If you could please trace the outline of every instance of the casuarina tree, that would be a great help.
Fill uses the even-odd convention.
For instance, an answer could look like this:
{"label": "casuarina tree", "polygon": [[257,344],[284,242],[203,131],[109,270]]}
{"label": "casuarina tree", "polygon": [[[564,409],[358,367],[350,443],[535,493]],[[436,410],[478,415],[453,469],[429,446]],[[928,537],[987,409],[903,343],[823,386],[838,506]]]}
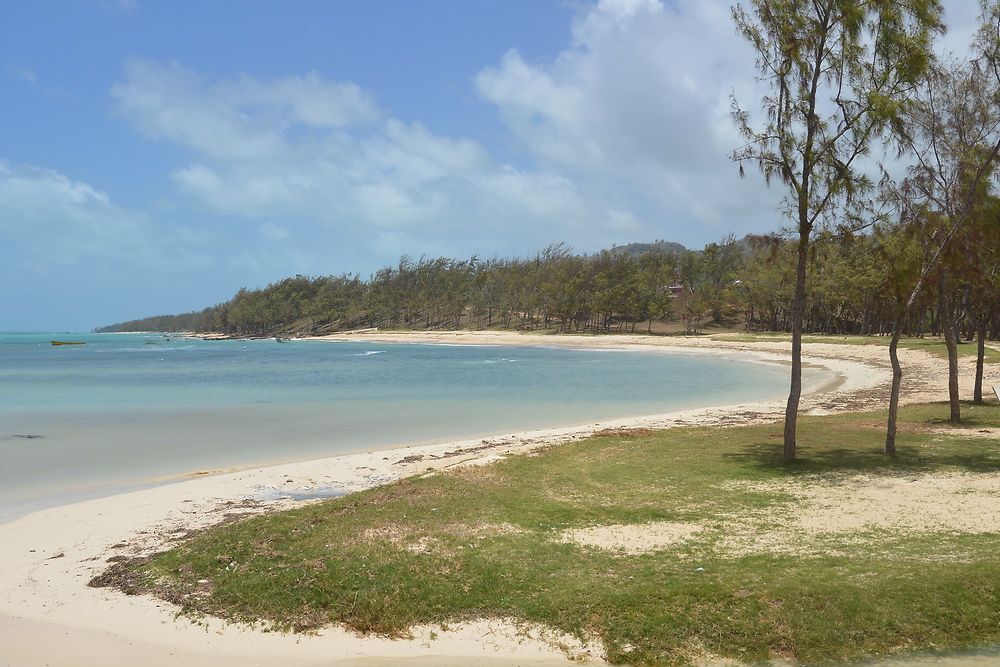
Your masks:
{"label": "casuarina tree", "polygon": [[[910,222],[930,229],[924,242],[925,260],[905,306],[907,316],[933,271],[938,274],[939,308],[949,356],[949,397],[951,422],[958,422],[960,417],[956,336],[949,291],[954,267],[970,262],[987,262],[990,252],[977,253],[977,257],[966,256],[952,247],[963,234],[971,234],[964,246],[991,251],[986,239],[995,238],[995,226],[999,224],[991,205],[990,192],[1000,150],[1000,1],[981,2],[981,24],[968,59],[929,68],[915,101],[908,107],[902,137],[913,163],[900,191],[905,208],[917,214],[909,216]],[[895,452],[896,417],[902,372],[893,344],[890,351],[894,372],[890,401],[885,450],[890,455]],[[899,330],[894,330],[894,342],[899,340]]]}
{"label": "casuarina tree", "polygon": [[937,0],[747,0],[733,7],[732,14],[738,31],[754,48],[760,83],[766,87],[759,118],[733,100],[733,117],[746,143],[731,154],[744,174],[744,163],[756,163],[768,183],[777,182],[787,189],[783,209],[797,237],[796,276],[791,318],[792,340],[791,379],[784,426],[784,460],[790,462],[796,459],[796,425],[801,392],[801,352],[808,260],[813,233],[818,227],[835,224],[840,214],[864,200],[873,189],[868,158],[872,146],[902,123],[904,111],[932,61],[933,38],[941,29],[941,6]]}

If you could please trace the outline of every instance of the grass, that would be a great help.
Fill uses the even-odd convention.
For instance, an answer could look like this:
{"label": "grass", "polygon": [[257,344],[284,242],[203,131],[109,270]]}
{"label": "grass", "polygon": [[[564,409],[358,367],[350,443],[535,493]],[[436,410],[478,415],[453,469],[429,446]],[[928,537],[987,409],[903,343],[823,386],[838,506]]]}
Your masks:
{"label": "grass", "polygon": [[[804,334],[802,342],[854,345],[877,345],[888,347],[890,340],[890,336],[832,335],[822,335]],[[900,348],[925,351],[941,358],[947,358],[947,349],[942,337],[928,337],[922,338],[909,337],[900,339]],[[792,339],[789,333],[759,333],[720,334],[712,337],[713,340],[747,342],[787,342]],[[975,357],[977,353],[976,341],[960,341],[958,345],[959,357]],[[1000,350],[986,346],[983,360],[987,363],[1000,363]]]}
{"label": "grass", "polygon": [[[609,660],[634,664],[688,664],[710,654],[751,662],[782,658],[817,664],[924,649],[980,646],[1000,640],[1000,535],[939,532],[800,537],[804,551],[738,551],[726,539],[741,531],[768,531],[799,511],[799,503],[780,484],[811,484],[858,473],[893,478],[951,472],[1000,473],[1000,440],[942,433],[948,406],[938,404],[903,408],[897,458],[880,455],[882,415],[856,414],[800,419],[801,462],[790,467],[780,463],[780,426],[680,429],[608,434],[487,465],[411,479],[337,499],[215,528],[145,562],[118,565],[111,579],[131,592],[154,592],[189,611],[302,632],[336,622],[365,633],[400,636],[415,624],[456,622],[483,617],[512,617],[603,640]],[[691,539],[658,551],[631,556],[555,540],[563,529],[609,524],[634,524],[654,521],[695,523],[707,527]],[[1000,405],[964,406],[968,429],[1000,426]]]}

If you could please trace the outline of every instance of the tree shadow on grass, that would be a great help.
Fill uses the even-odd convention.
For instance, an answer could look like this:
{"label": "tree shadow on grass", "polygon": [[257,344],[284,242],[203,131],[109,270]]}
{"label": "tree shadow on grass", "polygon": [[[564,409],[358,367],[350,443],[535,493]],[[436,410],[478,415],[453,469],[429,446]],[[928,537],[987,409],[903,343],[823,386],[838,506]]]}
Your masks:
{"label": "tree shadow on grass", "polygon": [[970,415],[968,410],[964,410],[961,419],[958,423],[952,423],[948,417],[930,418],[923,422],[925,424],[952,428],[957,432],[967,431],[976,428],[997,427],[996,419],[991,419],[989,415]]}
{"label": "tree shadow on grass", "polygon": [[900,411],[900,424],[911,423],[921,425],[930,425],[951,427],[958,431],[982,427],[995,427],[1000,426],[1000,405],[995,401],[988,401],[978,405],[970,401],[961,401],[961,421],[957,424],[951,424],[949,417],[949,403],[944,401],[919,405],[902,407]]}
{"label": "tree shadow on grass", "polygon": [[800,446],[798,461],[789,464],[783,461],[781,443],[756,442],[747,444],[736,451],[723,454],[723,458],[755,470],[788,477],[823,474],[849,474],[874,473],[887,476],[906,475],[944,471],[949,469],[967,472],[990,473],[1000,472],[1000,450],[996,447],[954,452],[936,452],[904,446],[898,447],[896,457],[887,457],[880,448],[834,448],[812,449],[807,446]]}

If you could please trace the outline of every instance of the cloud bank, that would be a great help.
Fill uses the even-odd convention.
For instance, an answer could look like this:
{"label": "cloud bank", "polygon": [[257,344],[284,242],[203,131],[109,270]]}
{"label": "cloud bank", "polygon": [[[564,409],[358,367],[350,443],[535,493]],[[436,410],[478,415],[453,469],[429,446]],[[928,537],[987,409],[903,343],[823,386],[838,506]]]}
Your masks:
{"label": "cloud bank", "polygon": [[178,65],[136,61],[128,65],[125,79],[111,90],[119,114],[147,136],[181,145],[190,151],[192,160],[169,175],[179,195],[209,212],[283,227],[279,235],[274,227],[261,227],[262,235],[273,240],[295,239],[304,226],[316,226],[348,244],[370,245],[381,255],[394,256],[404,252],[465,252],[478,243],[510,250],[512,239],[519,243],[561,238],[577,229],[601,228],[613,220],[612,212],[587,200],[571,180],[553,170],[524,170],[496,162],[485,148],[473,140],[437,135],[418,122],[404,122],[378,107],[370,94],[349,83],[329,81],[315,74],[262,81],[246,75],[226,80],[210,80]]}
{"label": "cloud bank", "polygon": [[517,165],[496,161],[490,148],[472,139],[442,135],[379,106],[374,94],[350,82],[329,80],[316,73],[267,79],[245,75],[214,79],[175,63],[133,60],[111,92],[117,113],[145,136],[186,148],[190,161],[169,174],[176,194],[202,211],[280,226],[285,230],[277,240],[295,242],[309,225],[341,243],[359,245],[383,260],[403,253],[483,254],[524,252],[562,239],[587,250],[622,241],[666,236],[693,244],[721,237],[725,232],[773,229],[775,195],[756,183],[740,181],[726,154],[739,142],[727,113],[733,80],[753,78],[744,46],[734,37],[726,5],[687,0],[669,8],[657,0],[605,0],[582,11],[573,22],[571,43],[550,62],[530,63],[514,50],[478,73],[471,85],[508,131],[520,158]]}

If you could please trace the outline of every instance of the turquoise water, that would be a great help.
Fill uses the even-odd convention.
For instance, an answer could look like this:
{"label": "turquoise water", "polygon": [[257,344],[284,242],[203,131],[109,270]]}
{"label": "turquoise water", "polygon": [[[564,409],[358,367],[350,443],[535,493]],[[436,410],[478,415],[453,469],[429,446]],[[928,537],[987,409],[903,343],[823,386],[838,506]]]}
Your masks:
{"label": "turquoise water", "polygon": [[[735,356],[715,357],[647,352],[593,351],[532,347],[458,346],[309,341],[207,341],[138,334],[7,334],[0,334],[0,521],[33,508],[135,488],[161,477],[210,468],[257,465],[409,443],[439,441],[752,400],[779,397],[787,390],[787,369],[777,365],[743,361]],[[827,371],[808,369],[805,383],[823,382]],[[49,340],[85,341],[87,345],[53,347]]]}

